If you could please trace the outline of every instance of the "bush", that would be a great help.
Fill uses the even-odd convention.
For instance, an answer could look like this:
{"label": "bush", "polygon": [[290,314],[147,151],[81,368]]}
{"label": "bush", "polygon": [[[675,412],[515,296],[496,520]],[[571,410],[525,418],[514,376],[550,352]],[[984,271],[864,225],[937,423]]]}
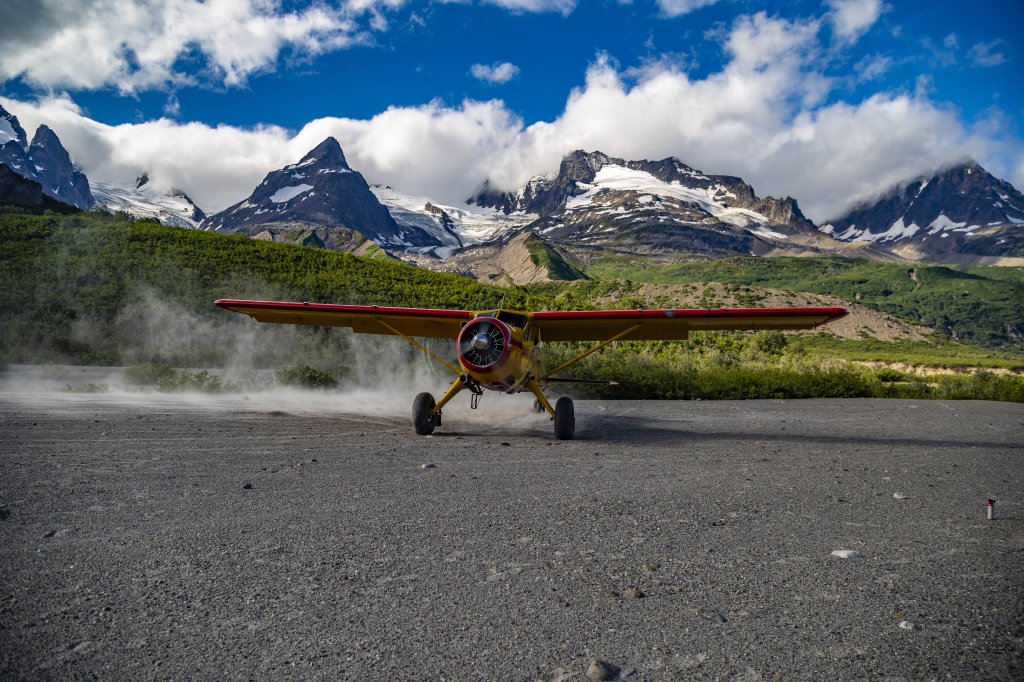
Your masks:
{"label": "bush", "polygon": [[333,388],[339,384],[337,378],[330,372],[313,368],[307,365],[303,365],[283,369],[278,371],[278,378],[281,383],[287,385],[295,385],[303,387],[316,389]]}
{"label": "bush", "polygon": [[141,363],[125,367],[123,371],[123,379],[126,384],[142,386],[152,386],[163,380],[173,379],[175,375],[174,369],[165,363]]}
{"label": "bush", "polygon": [[211,393],[234,390],[235,386],[223,382],[217,375],[210,375],[208,371],[204,370],[193,372],[186,369],[180,373],[175,373],[157,380],[156,385],[157,389],[163,392],[172,392],[195,391]]}

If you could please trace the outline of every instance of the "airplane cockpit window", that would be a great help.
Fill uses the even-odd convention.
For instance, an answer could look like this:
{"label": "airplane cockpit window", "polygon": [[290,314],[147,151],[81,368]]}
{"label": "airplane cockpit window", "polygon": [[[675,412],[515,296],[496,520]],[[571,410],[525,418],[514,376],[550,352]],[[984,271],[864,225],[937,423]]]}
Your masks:
{"label": "airplane cockpit window", "polygon": [[500,311],[497,316],[498,320],[515,327],[524,328],[528,325],[528,318],[524,315],[504,311]]}
{"label": "airplane cockpit window", "polygon": [[478,314],[475,318],[495,318],[511,326],[525,329],[529,323],[529,319],[527,316],[506,311],[498,311],[496,312],[486,312]]}

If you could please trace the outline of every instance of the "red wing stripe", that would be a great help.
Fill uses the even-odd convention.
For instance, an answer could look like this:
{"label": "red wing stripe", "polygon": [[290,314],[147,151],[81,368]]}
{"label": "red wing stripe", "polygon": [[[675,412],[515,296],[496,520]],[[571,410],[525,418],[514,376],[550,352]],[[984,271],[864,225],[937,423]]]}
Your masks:
{"label": "red wing stripe", "polygon": [[414,317],[424,317],[458,319],[470,319],[474,313],[468,311],[456,310],[408,308],[377,306],[349,305],[296,302],[258,301],[246,300],[221,299],[214,302],[218,306],[226,309],[237,310],[252,309],[315,312],[330,312],[371,315],[378,314]]}
{"label": "red wing stripe", "polygon": [[844,317],[849,312],[843,307],[818,307],[816,308],[788,308],[776,309],[764,308],[746,309],[742,308],[710,309],[644,310],[604,311],[555,311],[537,312],[533,314],[533,319],[538,322],[549,321],[612,320],[634,320],[676,318],[692,318],[715,317],[719,318],[738,317],[755,317],[804,316],[813,317],[828,316],[830,320]]}

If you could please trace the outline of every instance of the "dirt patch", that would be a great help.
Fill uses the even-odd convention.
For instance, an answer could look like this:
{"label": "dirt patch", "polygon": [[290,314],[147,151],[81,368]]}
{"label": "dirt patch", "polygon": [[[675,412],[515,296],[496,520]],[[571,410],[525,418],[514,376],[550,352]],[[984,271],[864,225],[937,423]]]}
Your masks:
{"label": "dirt patch", "polygon": [[[715,283],[685,285],[643,284],[639,290],[625,296],[635,298],[648,308],[705,308],[734,307],[769,308],[842,306],[850,312],[847,316],[824,326],[796,334],[815,334],[825,330],[840,338],[848,339],[871,338],[887,341],[906,340],[924,340],[931,329],[899,320],[890,315],[833,296]],[[598,302],[602,307],[611,306],[623,300],[623,293],[603,297]]]}

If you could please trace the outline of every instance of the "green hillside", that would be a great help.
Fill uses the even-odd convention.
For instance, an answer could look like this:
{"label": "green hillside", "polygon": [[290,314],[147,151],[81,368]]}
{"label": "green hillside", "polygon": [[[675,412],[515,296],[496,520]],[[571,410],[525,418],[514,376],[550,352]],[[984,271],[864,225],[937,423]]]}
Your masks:
{"label": "green hillside", "polygon": [[[324,250],[183,229],[94,213],[71,216],[38,216],[8,213],[0,216],[0,332],[7,361],[119,363],[134,360],[141,354],[184,365],[222,362],[225,354],[217,348],[230,345],[230,335],[253,334],[249,319],[227,314],[211,304],[216,298],[245,298],[478,309],[498,306],[504,295],[507,307],[544,307],[549,301],[516,289],[498,289],[457,275],[432,272],[385,259],[365,258]],[[274,325],[264,336],[276,336],[301,345],[307,337]],[[153,344],[153,337],[168,337],[172,328],[178,331],[178,344],[167,338],[166,352]]]}
{"label": "green hillside", "polygon": [[587,275],[598,280],[626,280],[665,284],[686,284],[712,282],[834,295],[933,328],[959,340],[986,347],[1021,348],[1024,344],[1024,268],[929,265],[905,265],[873,262],[861,259],[820,258],[737,258],[669,264],[655,261],[611,256],[596,260],[585,268]]}
{"label": "green hillside", "polygon": [[[245,316],[227,313],[211,304],[216,298],[247,298],[470,309],[504,306],[536,310],[605,307],[632,307],[630,296],[636,285],[612,280],[552,283],[527,287],[494,287],[455,275],[433,272],[386,259],[358,257],[326,250],[188,230],[103,214],[85,213],[70,216],[0,213],[0,362],[100,364],[131,366],[133,383],[151,380],[165,389],[222,390],[225,385],[205,372],[175,374],[171,367],[276,368],[282,381],[321,386],[401,375],[409,379],[428,361],[401,340],[351,334],[348,330],[255,324]],[[983,372],[963,377],[921,378],[884,368],[870,368],[834,358],[851,357],[859,350],[821,336],[796,339],[777,332],[743,333],[696,333],[690,342],[616,344],[575,365],[567,376],[619,380],[623,386],[590,394],[627,398],[879,397],[1024,399],[1024,379]],[[769,261],[721,261],[678,269],[670,275],[696,277],[698,271],[722,281],[743,281],[761,269],[758,282],[780,286],[771,269],[781,268],[780,280],[792,286],[820,286],[814,268],[829,270],[834,286],[856,287],[862,301],[880,296],[883,276],[894,277],[888,297],[920,306],[891,269],[872,272],[873,264],[784,260],[775,265]],[[929,268],[915,275],[948,298],[965,282],[963,298],[980,297],[987,287],[1000,295],[1019,282],[1011,271],[1003,281],[985,270]],[[551,344],[546,360],[552,366],[587,348],[589,344]],[[659,274],[645,265],[605,263],[594,268],[630,267],[630,277]],[[931,343],[909,348],[871,349],[898,357],[906,351],[928,354]],[[435,340],[428,344],[441,355],[453,357],[451,341]],[[1000,301],[1001,309],[1019,309],[1019,301]],[[978,318],[984,320],[988,309],[978,306]]]}

